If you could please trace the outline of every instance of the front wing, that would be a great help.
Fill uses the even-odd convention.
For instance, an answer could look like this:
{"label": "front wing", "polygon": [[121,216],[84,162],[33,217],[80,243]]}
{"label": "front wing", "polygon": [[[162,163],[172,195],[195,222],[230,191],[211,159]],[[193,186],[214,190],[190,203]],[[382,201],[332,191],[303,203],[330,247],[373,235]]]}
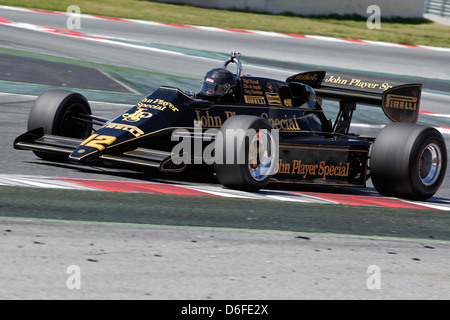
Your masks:
{"label": "front wing", "polygon": [[[107,153],[101,154],[98,158],[98,162],[102,165],[123,167],[144,170],[148,168],[158,169],[162,171],[167,171],[178,172],[184,169],[184,165],[178,166],[174,165],[171,160],[171,153],[169,152],[144,148],[137,148],[133,150],[120,153],[109,154]],[[43,129],[40,128],[23,134],[16,139],[14,143],[14,148],[22,150],[31,150],[37,152],[44,152],[62,156],[68,158],[71,153],[79,147],[83,140],[74,138],[44,134]]]}

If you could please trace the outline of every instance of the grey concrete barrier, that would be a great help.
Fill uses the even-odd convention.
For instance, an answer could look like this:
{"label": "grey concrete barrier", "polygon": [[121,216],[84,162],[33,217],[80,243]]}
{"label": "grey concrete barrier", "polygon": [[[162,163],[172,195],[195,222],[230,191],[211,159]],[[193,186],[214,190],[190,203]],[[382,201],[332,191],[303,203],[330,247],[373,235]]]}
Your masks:
{"label": "grey concrete barrier", "polygon": [[202,0],[155,0],[153,1],[168,3],[179,3],[192,5],[207,8],[232,9],[248,10],[248,11],[278,14],[283,13],[291,13],[299,15],[324,15],[337,14],[341,15],[352,14],[357,14],[363,16],[367,16],[367,8],[372,5],[380,6],[382,17],[422,17],[424,12],[425,0],[327,0],[225,0],[210,0],[206,1]]}

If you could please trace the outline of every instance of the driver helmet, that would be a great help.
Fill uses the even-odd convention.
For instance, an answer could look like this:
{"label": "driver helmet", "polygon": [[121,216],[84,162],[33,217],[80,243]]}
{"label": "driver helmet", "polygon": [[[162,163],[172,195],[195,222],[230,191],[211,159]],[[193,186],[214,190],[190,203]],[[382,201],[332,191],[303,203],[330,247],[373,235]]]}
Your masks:
{"label": "driver helmet", "polygon": [[202,84],[200,90],[201,95],[207,98],[216,99],[220,98],[229,93],[235,88],[237,84],[237,80],[235,75],[230,71],[224,68],[216,68],[211,70],[207,73],[202,81]]}

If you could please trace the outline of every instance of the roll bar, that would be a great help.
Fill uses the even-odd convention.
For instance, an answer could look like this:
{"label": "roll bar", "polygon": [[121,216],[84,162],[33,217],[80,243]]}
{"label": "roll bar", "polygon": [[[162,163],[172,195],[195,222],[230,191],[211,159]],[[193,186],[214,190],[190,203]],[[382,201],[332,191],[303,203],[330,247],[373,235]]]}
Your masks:
{"label": "roll bar", "polygon": [[242,65],[239,59],[240,59],[241,55],[239,52],[235,51],[231,52],[231,57],[225,61],[223,67],[226,68],[227,68],[230,63],[232,63],[236,64],[237,68],[237,72],[238,78],[244,76]]}

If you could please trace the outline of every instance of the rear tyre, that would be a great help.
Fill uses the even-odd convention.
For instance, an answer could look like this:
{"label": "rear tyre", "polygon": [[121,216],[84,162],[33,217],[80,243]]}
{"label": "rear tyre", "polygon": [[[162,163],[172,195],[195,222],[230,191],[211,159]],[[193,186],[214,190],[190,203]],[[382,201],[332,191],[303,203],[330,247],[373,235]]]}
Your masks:
{"label": "rear tyre", "polygon": [[[268,183],[275,171],[278,161],[278,136],[273,134],[271,125],[267,120],[254,116],[243,116],[231,117],[224,123],[216,140],[216,161],[214,166],[217,178],[222,185],[229,188],[255,192],[265,187]],[[217,152],[221,152],[220,156]]]}
{"label": "rear tyre", "polygon": [[392,196],[415,200],[426,200],[433,196],[438,190],[442,183],[445,176],[447,165],[447,151],[445,141],[440,132],[435,128],[407,123],[393,123],[386,126],[377,137],[373,146],[370,163],[371,179],[376,190],[386,196]]}
{"label": "rear tyre", "polygon": [[[44,134],[48,134],[81,139],[85,139],[92,133],[92,124],[75,119],[84,115],[91,115],[91,110],[88,102],[86,98],[80,94],[74,92],[63,90],[49,90],[40,95],[32,107],[28,121],[28,131],[43,127]],[[62,161],[66,160],[65,158],[51,153],[47,153],[39,151],[32,151],[39,157],[46,160],[57,161]]]}

